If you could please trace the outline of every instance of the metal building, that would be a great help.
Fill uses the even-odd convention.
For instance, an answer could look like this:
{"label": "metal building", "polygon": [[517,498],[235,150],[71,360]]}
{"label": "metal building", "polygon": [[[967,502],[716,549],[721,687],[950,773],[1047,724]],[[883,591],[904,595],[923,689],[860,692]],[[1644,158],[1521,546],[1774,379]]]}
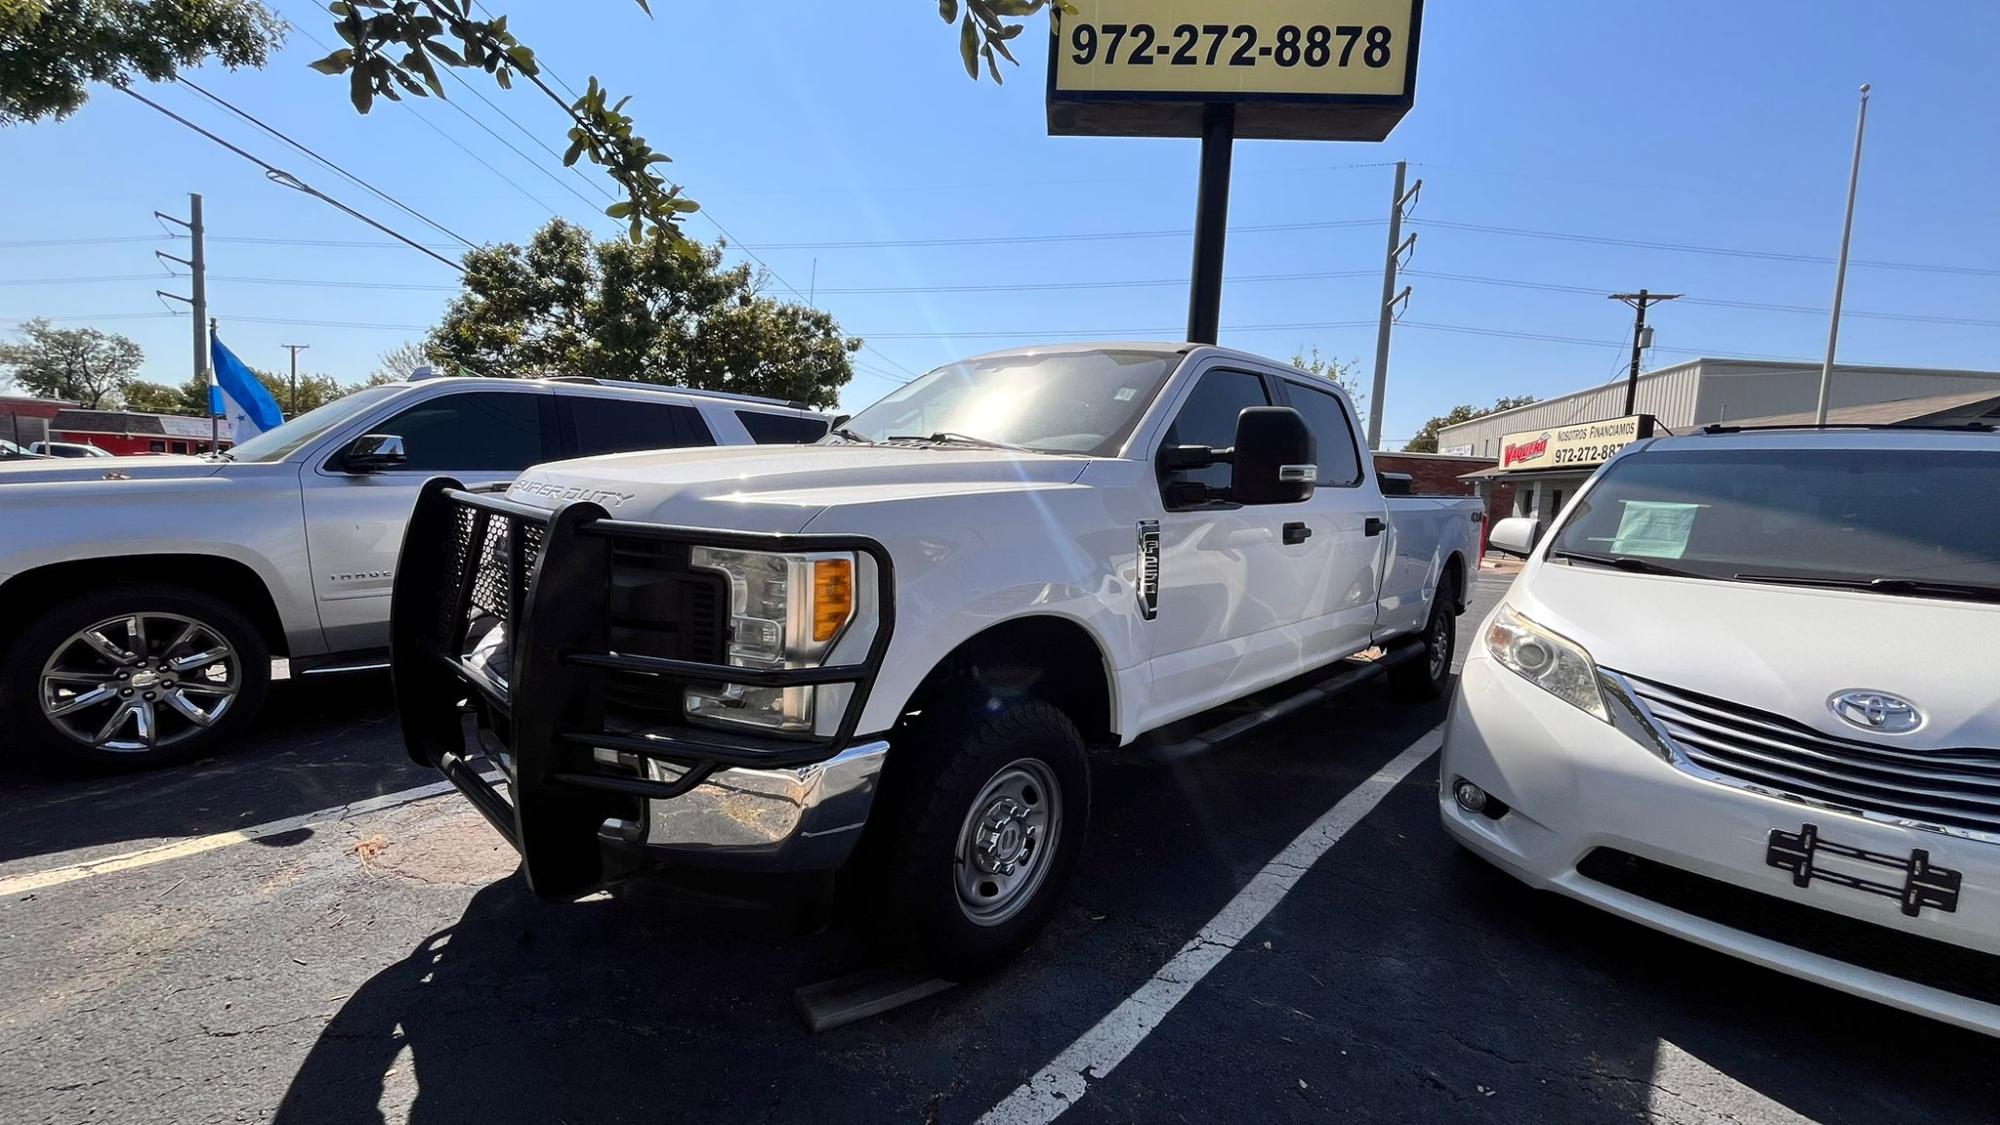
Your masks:
{"label": "metal building", "polygon": [[[1816,419],[1820,368],[1815,365],[1702,358],[1639,376],[1633,418],[1624,418],[1625,380],[1440,429],[1439,452],[1497,458],[1496,466],[1465,475],[1486,495],[1504,483],[1514,486],[1512,514],[1540,518],[1546,526],[1602,462],[1635,436],[1686,431],[1712,424],[1811,426]],[[1969,371],[1838,364],[1830,387],[1829,423],[1882,425],[2000,423],[2000,371]],[[1544,454],[1552,443],[1582,453],[1553,468]]]}
{"label": "metal building", "polygon": [[[1653,415],[1670,432],[1719,422],[1744,423],[1781,416],[1810,415],[1816,410],[1820,367],[1810,364],[1702,358],[1644,373],[1638,379],[1634,413]],[[1938,398],[1940,408],[1954,417],[1987,398],[2000,399],[2000,371],[1947,370],[1888,366],[1836,365],[1829,403],[1834,409]],[[1503,434],[1613,418],[1624,414],[1625,378],[1612,383],[1440,429],[1438,452],[1497,457]],[[1954,411],[1948,399],[1965,399],[1965,407]]]}

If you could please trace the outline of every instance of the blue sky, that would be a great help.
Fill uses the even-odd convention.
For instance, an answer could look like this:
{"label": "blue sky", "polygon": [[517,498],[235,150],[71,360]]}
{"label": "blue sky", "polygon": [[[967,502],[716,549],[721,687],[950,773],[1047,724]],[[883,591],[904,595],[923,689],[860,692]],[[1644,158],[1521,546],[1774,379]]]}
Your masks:
{"label": "blue sky", "polygon": [[[1411,307],[1395,335],[1384,435],[1394,440],[1456,402],[1569,391],[1613,378],[1625,360],[1631,312],[1600,293],[1644,287],[1734,304],[1673,303],[1658,310],[1654,367],[1703,353],[1815,359],[1824,350],[1825,315],[1740,307],[1744,303],[1825,308],[1833,284],[1830,264],[1507,234],[1467,226],[1824,258],[1836,250],[1858,84],[1875,85],[1852,256],[1927,268],[1851,267],[1847,310],[1980,324],[1851,316],[1842,324],[1842,361],[2000,369],[2000,4],[1686,2],[1653,5],[1429,0],[1415,109],[1383,144],[1244,142],[1237,146],[1222,342],[1282,357],[1304,347],[1369,367],[1390,174],[1385,162],[1406,158],[1423,182]],[[1184,332],[1197,142],[1046,136],[1044,37],[1028,34],[1005,87],[967,81],[932,0],[877,0],[867,5],[656,0],[651,20],[628,0],[487,0],[555,74],[578,86],[593,72],[619,94],[707,214],[776,271],[771,290],[803,289],[869,342],[843,404],[855,409],[932,364],[1037,337],[1178,336]],[[178,383],[189,375],[189,327],[152,296],[172,280],[75,281],[153,272],[155,211],[183,212],[189,190],[207,198],[212,309],[226,342],[249,362],[281,369],[285,342],[309,343],[301,367],[359,380],[383,350],[421,335],[450,297],[456,274],[409,249],[297,242],[379,243],[384,239],[125,97],[106,90],[68,122],[0,129],[0,330],[37,314],[129,333],[147,348],[146,377]],[[277,10],[303,26],[265,72],[202,71],[196,80],[475,241],[520,239],[556,213],[611,233],[597,179],[574,177],[507,120],[453,84],[459,110],[433,101],[354,114],[343,84],[305,68],[334,39],[315,3],[277,0]],[[184,89],[163,86],[148,95],[424,242],[446,240]],[[557,149],[563,116],[534,91],[481,92]],[[708,239],[718,228],[698,217],[687,229]]]}

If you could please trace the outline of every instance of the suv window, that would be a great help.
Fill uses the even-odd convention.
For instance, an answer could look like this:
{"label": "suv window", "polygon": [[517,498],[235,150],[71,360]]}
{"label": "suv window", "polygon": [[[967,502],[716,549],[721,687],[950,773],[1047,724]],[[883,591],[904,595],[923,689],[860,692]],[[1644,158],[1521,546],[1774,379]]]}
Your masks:
{"label": "suv window", "polygon": [[712,435],[696,409],[685,405],[618,398],[570,395],[559,397],[567,405],[574,434],[577,457],[644,450],[714,445]]}
{"label": "suv window", "polygon": [[516,471],[548,459],[544,446],[540,401],[544,396],[535,393],[471,392],[446,395],[421,403],[373,427],[370,431],[403,437],[406,459],[401,471],[436,472],[473,471]]}
{"label": "suv window", "polygon": [[1335,394],[1305,386],[1295,381],[1287,381],[1290,403],[1300,414],[1314,437],[1317,450],[1319,485],[1350,486],[1358,484],[1362,477],[1359,450],[1351,420],[1343,404]]}
{"label": "suv window", "polygon": [[829,431],[827,419],[804,416],[779,414],[739,409],[736,414],[755,443],[762,444],[804,444],[817,441]]}
{"label": "suv window", "polygon": [[[1243,408],[1271,405],[1262,377],[1252,373],[1216,368],[1205,373],[1184,403],[1164,439],[1164,446],[1203,445],[1218,448],[1233,446],[1238,416]],[[1230,482],[1230,465],[1218,464],[1201,469],[1181,470],[1172,474],[1172,480],[1200,482],[1214,488],[1226,488]]]}

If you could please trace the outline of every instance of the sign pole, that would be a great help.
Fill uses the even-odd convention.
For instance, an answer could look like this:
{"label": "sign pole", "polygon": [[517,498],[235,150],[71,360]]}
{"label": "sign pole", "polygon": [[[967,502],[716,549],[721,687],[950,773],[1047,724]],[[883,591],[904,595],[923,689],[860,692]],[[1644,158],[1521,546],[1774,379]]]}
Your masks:
{"label": "sign pole", "polygon": [[1187,340],[1197,343],[1213,344],[1218,342],[1230,178],[1237,107],[1233,103],[1208,104],[1203,109],[1200,165]]}

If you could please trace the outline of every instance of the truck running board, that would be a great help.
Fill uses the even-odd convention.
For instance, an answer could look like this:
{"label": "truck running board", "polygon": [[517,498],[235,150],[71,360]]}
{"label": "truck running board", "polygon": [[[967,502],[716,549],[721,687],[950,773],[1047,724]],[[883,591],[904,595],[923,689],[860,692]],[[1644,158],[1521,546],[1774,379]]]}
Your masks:
{"label": "truck running board", "polygon": [[[1389,670],[1409,660],[1421,658],[1424,650],[1421,638],[1402,638],[1373,658],[1351,657],[1332,666],[1331,675],[1324,669],[1171,726],[1153,736],[1140,739],[1127,752],[1147,760],[1174,760],[1212,751],[1266,725],[1310,707],[1325,704],[1387,674]],[[1219,722],[1191,734],[1180,734],[1190,722],[1220,718]]]}

